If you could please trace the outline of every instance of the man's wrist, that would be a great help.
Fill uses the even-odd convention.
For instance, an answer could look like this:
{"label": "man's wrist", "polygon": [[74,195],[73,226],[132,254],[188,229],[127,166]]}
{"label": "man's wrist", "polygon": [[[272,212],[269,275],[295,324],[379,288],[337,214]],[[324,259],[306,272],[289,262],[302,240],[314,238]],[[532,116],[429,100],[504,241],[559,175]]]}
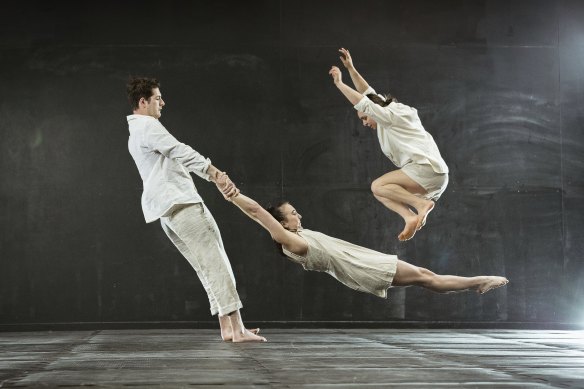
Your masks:
{"label": "man's wrist", "polygon": [[224,173],[217,169],[216,169],[210,177],[211,181],[215,183],[217,183],[219,179]]}

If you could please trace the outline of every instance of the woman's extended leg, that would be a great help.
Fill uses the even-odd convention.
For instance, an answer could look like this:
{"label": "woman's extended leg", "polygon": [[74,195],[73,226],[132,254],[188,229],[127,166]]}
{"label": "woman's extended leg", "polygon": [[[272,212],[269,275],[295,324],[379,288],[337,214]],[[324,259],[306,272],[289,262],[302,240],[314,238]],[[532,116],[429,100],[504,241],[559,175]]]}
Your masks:
{"label": "woman's extended leg", "polygon": [[398,259],[397,269],[391,286],[410,286],[414,285],[423,287],[439,293],[444,293],[469,290],[474,290],[482,294],[492,289],[505,285],[509,282],[505,277],[493,276],[487,276],[465,277],[449,275],[438,275],[425,268],[415,266]]}
{"label": "woman's extended leg", "polygon": [[[417,196],[414,194],[427,194],[425,189],[400,170],[396,170],[383,175],[372,182],[371,189],[375,197],[388,208],[401,215],[405,222],[404,230],[398,236],[399,240],[404,241],[412,238],[418,229],[423,226],[429,213],[434,207],[434,202]],[[413,213],[407,206],[416,209],[417,214]]]}

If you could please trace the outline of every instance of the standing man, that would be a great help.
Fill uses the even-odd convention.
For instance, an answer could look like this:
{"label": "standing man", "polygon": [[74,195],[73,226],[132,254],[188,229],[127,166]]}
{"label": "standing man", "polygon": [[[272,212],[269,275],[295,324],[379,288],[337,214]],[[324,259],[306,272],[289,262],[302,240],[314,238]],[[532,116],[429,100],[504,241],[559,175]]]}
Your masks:
{"label": "standing man", "polygon": [[192,172],[203,178],[216,184],[225,196],[233,196],[238,190],[227,175],[212,165],[210,159],[204,157],[189,146],[180,142],[169,133],[159,121],[164,104],[157,79],[147,78],[131,78],[127,86],[128,99],[133,111],[132,115],[127,116],[130,134],[128,144],[129,151],[137,165],[144,187],[141,202],[146,222],[149,223],[160,219],[163,230],[195,270],[208,295],[212,315],[218,314],[221,331],[222,340],[237,342],[266,341],[266,339],[257,335],[257,330],[248,330],[244,327],[239,310],[243,307],[236,289],[236,283],[230,263],[224,248],[217,224],[198,193],[189,172]]}

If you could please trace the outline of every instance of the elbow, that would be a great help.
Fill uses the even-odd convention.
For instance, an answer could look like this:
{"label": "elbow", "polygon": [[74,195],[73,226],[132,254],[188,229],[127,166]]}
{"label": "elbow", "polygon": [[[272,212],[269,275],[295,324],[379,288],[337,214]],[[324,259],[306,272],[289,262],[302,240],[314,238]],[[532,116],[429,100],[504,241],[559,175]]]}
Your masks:
{"label": "elbow", "polygon": [[255,219],[257,219],[259,214],[263,209],[258,203],[254,201],[253,203],[248,206],[246,210],[249,215]]}

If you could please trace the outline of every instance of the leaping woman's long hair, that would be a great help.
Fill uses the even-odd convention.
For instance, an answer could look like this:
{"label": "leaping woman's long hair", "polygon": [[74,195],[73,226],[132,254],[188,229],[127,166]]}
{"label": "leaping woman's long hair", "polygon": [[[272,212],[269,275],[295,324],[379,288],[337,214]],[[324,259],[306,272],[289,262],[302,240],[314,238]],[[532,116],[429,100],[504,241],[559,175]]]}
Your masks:
{"label": "leaping woman's long hair", "polygon": [[383,107],[387,106],[392,102],[398,102],[396,98],[389,94],[385,95],[384,98],[376,94],[367,94],[366,97],[367,97],[373,102]]}

